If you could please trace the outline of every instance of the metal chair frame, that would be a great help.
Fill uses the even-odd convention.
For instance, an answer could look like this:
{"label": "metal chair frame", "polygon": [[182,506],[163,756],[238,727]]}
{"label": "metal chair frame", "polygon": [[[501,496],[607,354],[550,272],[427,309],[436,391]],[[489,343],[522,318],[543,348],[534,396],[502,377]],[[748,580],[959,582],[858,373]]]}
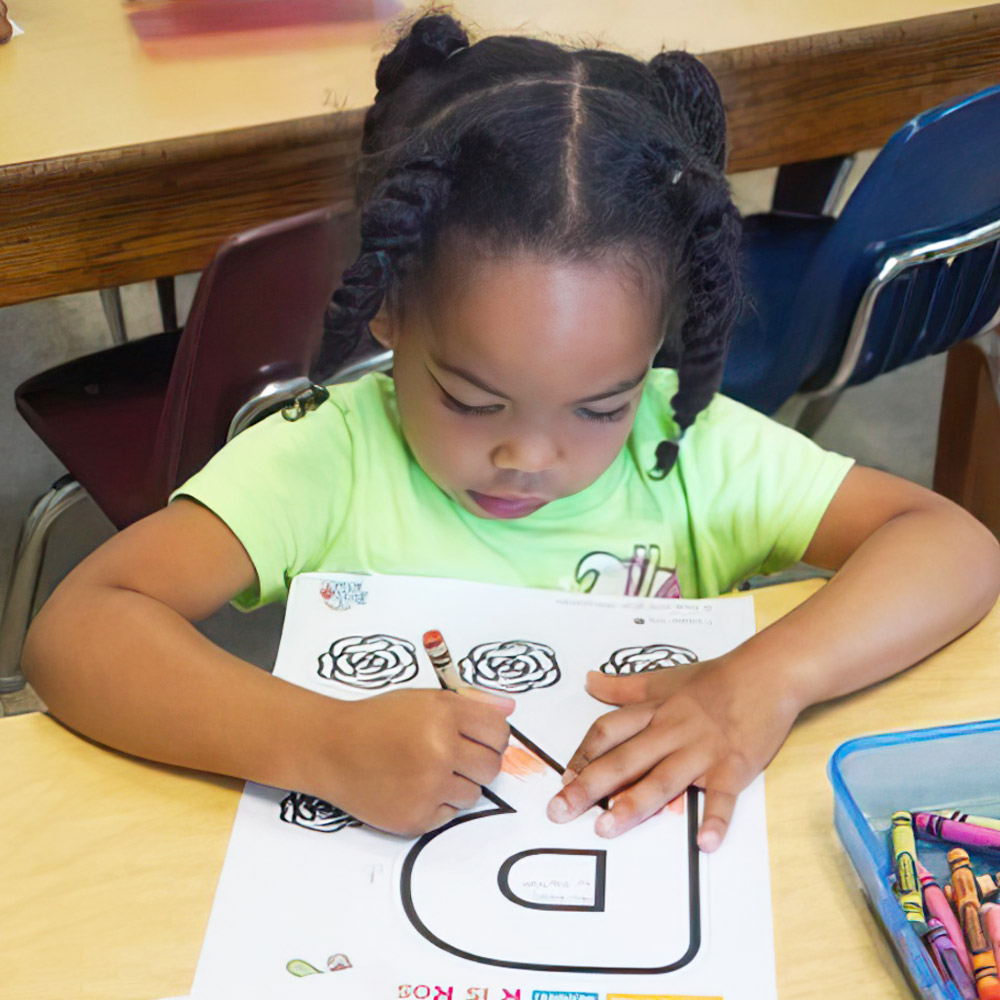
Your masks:
{"label": "metal chair frame", "polygon": [[[45,550],[54,524],[63,513],[88,495],[82,486],[68,474],[59,478],[49,490],[35,501],[23,522],[12,565],[7,593],[0,622],[0,694],[11,693],[22,689],[26,682],[20,670],[20,657],[27,630],[34,613]],[[244,403],[234,415],[227,433],[227,442],[256,422],[280,409],[285,420],[297,420],[330,396],[326,388],[302,377],[270,383]],[[346,366],[327,381],[326,386],[352,381],[371,371],[385,371],[392,367],[392,351],[385,351]]]}
{"label": "metal chair frame", "polygon": [[[863,349],[872,315],[879,296],[893,281],[906,271],[927,263],[943,260],[949,268],[960,255],[993,243],[995,247],[994,254],[1000,253],[1000,218],[956,236],[919,245],[887,256],[878,272],[865,289],[857,308],[838,366],[828,382],[819,388],[797,392],[794,399],[805,404],[795,422],[796,429],[808,435],[815,433],[849,382],[856,368]],[[977,336],[1000,324],[1000,308],[990,319],[970,336]]]}

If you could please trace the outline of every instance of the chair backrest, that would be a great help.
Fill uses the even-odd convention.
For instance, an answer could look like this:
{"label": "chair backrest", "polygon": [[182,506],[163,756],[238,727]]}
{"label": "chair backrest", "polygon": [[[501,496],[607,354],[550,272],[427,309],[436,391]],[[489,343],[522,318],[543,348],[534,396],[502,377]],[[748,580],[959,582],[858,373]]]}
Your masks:
{"label": "chair backrest", "polygon": [[1000,254],[995,240],[987,240],[974,249],[953,248],[888,274],[890,259],[941,241],[950,240],[1000,220],[1000,85],[924,112],[897,132],[874,160],[815,253],[793,307],[803,335],[829,348],[813,362],[806,388],[827,383],[836,370],[849,331],[866,289],[883,273],[849,383],[862,382],[888,370],[940,351],[981,330],[1000,308]]}
{"label": "chair backrest", "polygon": [[350,218],[326,208],[270,223],[228,239],[221,247],[199,283],[174,362],[158,432],[154,468],[164,495],[199,469],[225,442],[232,417],[244,402],[268,384],[307,375],[319,349],[323,313],[345,265],[345,246],[350,240]]}

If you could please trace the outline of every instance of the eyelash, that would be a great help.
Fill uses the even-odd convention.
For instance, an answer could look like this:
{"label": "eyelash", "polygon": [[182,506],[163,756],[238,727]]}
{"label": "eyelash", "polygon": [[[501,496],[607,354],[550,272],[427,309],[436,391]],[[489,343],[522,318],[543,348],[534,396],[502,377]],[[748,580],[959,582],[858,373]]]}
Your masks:
{"label": "eyelash", "polygon": [[[453,397],[442,389],[443,398],[446,404],[458,413],[469,416],[487,416],[499,412],[502,408],[502,404],[496,404],[485,406],[471,406],[463,403]],[[575,411],[584,419],[592,422],[601,423],[614,422],[624,417],[629,408],[629,404],[625,404],[613,410],[605,412],[582,408]]]}
{"label": "eyelash", "polygon": [[627,402],[614,410],[605,412],[592,410],[584,408],[577,410],[577,413],[585,419],[594,422],[614,422],[624,417],[630,407]]}

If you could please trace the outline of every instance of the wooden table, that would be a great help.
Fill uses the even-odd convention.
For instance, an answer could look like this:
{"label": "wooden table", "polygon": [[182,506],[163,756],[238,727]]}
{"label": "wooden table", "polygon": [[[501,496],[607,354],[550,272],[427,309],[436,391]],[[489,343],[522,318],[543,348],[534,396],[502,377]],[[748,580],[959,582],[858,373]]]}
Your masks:
{"label": "wooden table", "polygon": [[[153,58],[140,46],[120,0],[17,0],[10,12],[26,33],[0,49],[0,305],[202,269],[225,236],[276,217],[351,198],[350,166],[356,153],[363,111],[373,97],[373,69],[383,49],[372,30],[356,32],[350,40],[262,53],[251,46],[236,54]],[[619,0],[458,0],[458,13],[481,33],[520,32],[607,43],[647,57],[666,45],[703,53],[720,80],[730,113],[731,169],[737,171],[877,147],[907,118],[938,101],[1000,81],[1000,3],[968,7],[968,0],[848,0],[834,4],[736,0]]]}
{"label": "wooden table", "polygon": [[[1,994],[22,1000],[141,1000],[185,993],[190,987],[239,796],[240,783],[138,761],[75,736],[45,715],[0,719],[0,806],[3,870],[0,898]],[[864,903],[832,826],[832,796],[824,768],[837,744],[860,734],[973,720],[990,712],[982,693],[995,687],[1000,634],[1000,603],[979,626],[909,672],[866,691],[805,713],[767,772],[766,786],[779,992],[780,1000],[826,1000],[833,992],[859,1000],[911,997]],[[816,580],[756,590],[757,621],[762,627],[788,611],[821,585]]]}

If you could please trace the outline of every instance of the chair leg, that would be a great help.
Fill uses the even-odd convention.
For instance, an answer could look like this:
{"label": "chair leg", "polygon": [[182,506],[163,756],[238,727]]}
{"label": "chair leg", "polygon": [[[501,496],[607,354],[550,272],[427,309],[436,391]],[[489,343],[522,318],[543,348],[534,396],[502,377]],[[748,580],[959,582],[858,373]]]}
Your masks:
{"label": "chair leg", "polygon": [[33,610],[46,543],[53,524],[60,514],[87,495],[79,483],[67,475],[56,481],[48,492],[37,500],[24,520],[15,553],[6,599],[0,619],[0,694],[20,690],[26,681],[20,670],[20,658],[24,640]]}
{"label": "chair leg", "polygon": [[100,289],[100,299],[111,334],[114,345],[120,345],[127,342],[127,338],[120,289],[116,287]]}
{"label": "chair leg", "polygon": [[987,336],[959,343],[949,351],[942,400],[933,483],[935,490],[965,508],[1000,537],[1000,462],[996,459],[1000,451],[1000,384],[990,360],[999,356],[1000,333],[995,331]]}
{"label": "chair leg", "polygon": [[809,437],[813,437],[825,421],[840,397],[840,392],[835,392],[827,395],[817,397],[808,401],[800,413],[795,423],[795,429]]}
{"label": "chair leg", "polygon": [[155,282],[158,300],[164,332],[178,332],[175,278],[172,276],[157,278]]}

